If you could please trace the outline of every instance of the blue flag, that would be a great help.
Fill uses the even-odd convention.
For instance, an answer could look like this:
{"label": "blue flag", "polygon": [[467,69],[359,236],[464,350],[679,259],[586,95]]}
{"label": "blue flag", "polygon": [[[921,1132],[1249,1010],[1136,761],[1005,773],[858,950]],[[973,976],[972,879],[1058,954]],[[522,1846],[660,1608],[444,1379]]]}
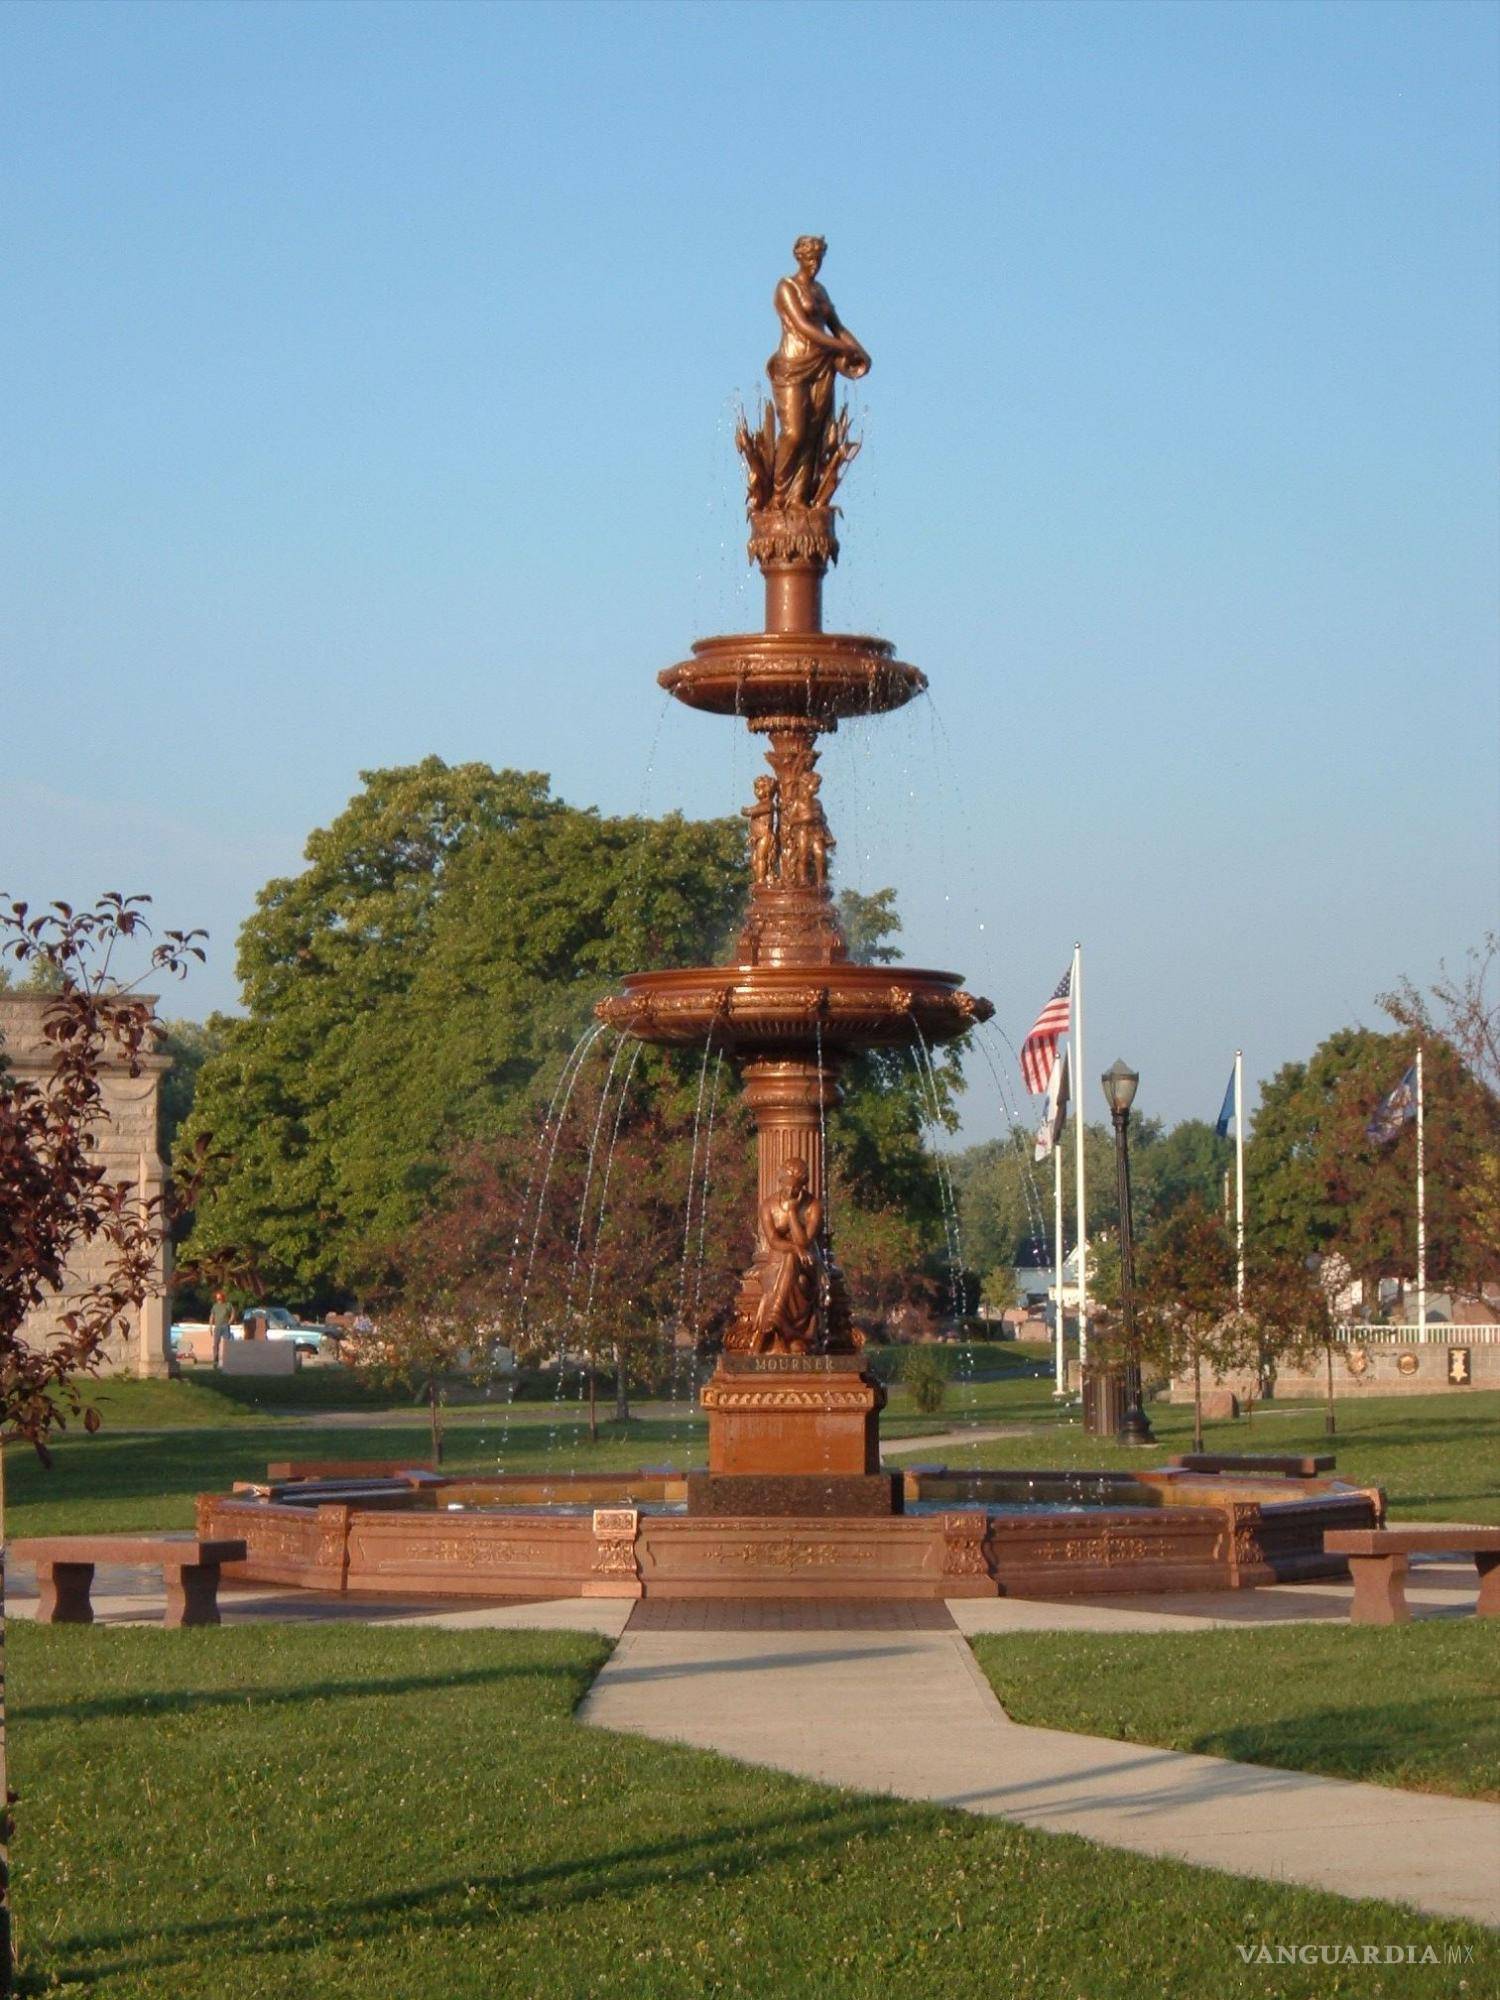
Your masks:
{"label": "blue flag", "polygon": [[1235,1113],[1235,1074],[1232,1070],[1215,1128],[1216,1137],[1226,1138]]}
{"label": "blue flag", "polygon": [[1366,1125],[1366,1136],[1376,1145],[1386,1145],[1395,1139],[1406,1125],[1415,1119],[1417,1110],[1416,1069],[1414,1064],[1403,1076],[1397,1086],[1382,1099]]}

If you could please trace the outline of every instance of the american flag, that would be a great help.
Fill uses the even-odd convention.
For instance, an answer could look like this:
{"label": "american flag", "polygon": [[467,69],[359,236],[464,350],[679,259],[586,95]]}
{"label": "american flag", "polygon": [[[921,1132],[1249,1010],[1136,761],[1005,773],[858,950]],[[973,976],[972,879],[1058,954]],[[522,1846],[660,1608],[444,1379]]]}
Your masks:
{"label": "american flag", "polygon": [[1068,1031],[1071,965],[1044,1007],[1020,1048],[1020,1062],[1023,1079],[1028,1092],[1034,1095],[1042,1094],[1047,1088],[1060,1036]]}

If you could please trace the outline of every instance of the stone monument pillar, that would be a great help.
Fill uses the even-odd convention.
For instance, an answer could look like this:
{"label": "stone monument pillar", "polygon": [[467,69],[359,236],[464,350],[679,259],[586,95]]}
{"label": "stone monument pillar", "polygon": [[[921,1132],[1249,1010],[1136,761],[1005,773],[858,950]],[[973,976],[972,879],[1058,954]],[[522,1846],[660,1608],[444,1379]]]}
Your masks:
{"label": "stone monument pillar", "polygon": [[[164,1193],[167,1173],[159,1152],[160,1085],[171,1059],[160,1053],[142,1052],[139,1075],[132,1077],[123,1063],[106,1062],[100,1080],[105,1115],[98,1128],[97,1149],[111,1181],[131,1185],[143,1201]],[[104,1355],[105,1371],[146,1377],[167,1376],[171,1367],[169,1289],[170,1245],[163,1241],[153,1285],[145,1301],[123,1324]],[[38,1082],[50,1072],[51,1057],[44,1031],[48,998],[45,994],[0,992],[0,1051],[16,1076]],[[42,1346],[61,1331],[61,1316],[68,1308],[69,1293],[101,1276],[107,1254],[101,1247],[81,1244],[59,1292],[22,1322],[22,1338]]]}

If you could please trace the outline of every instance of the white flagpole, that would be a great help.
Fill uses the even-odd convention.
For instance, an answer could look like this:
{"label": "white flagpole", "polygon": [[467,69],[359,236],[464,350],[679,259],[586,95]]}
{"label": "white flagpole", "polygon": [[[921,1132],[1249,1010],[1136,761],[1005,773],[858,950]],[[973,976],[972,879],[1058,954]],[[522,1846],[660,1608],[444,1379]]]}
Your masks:
{"label": "white flagpole", "polygon": [[1236,1050],[1234,1062],[1234,1107],[1236,1131],[1236,1202],[1235,1206],[1237,1259],[1237,1306],[1242,1311],[1244,1307],[1245,1271],[1244,1145],[1243,1086],[1243,1068],[1242,1051]]}
{"label": "white flagpole", "polygon": [[1055,1356],[1055,1375],[1054,1398],[1063,1398],[1066,1394],[1065,1326],[1063,1309],[1064,1255],[1063,1174],[1063,1141],[1060,1133],[1054,1142],[1055,1314],[1054,1338]]}
{"label": "white flagpole", "polygon": [[1081,943],[1075,943],[1070,989],[1071,1009],[1070,1055],[1073,1085],[1076,1156],[1076,1233],[1078,1268],[1078,1338],[1080,1370],[1087,1364],[1088,1342],[1086,1258],[1087,1250],[1085,1167],[1084,1077],[1086,1073],[1083,1045]]}
{"label": "white flagpole", "polygon": [[1417,1241],[1418,1266],[1417,1270],[1418,1292],[1418,1339],[1421,1344],[1427,1342],[1427,1286],[1425,1208],[1425,1152],[1423,1052],[1419,1043],[1416,1060]]}

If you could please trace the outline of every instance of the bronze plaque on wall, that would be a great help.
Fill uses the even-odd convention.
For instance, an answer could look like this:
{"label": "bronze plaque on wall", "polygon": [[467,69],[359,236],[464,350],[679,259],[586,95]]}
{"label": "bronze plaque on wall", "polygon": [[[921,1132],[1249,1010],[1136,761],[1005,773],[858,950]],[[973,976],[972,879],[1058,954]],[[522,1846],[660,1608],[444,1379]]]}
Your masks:
{"label": "bronze plaque on wall", "polygon": [[1447,1379],[1450,1384],[1459,1385],[1472,1385],[1471,1357],[1471,1349],[1466,1346],[1450,1346],[1447,1351]]}

